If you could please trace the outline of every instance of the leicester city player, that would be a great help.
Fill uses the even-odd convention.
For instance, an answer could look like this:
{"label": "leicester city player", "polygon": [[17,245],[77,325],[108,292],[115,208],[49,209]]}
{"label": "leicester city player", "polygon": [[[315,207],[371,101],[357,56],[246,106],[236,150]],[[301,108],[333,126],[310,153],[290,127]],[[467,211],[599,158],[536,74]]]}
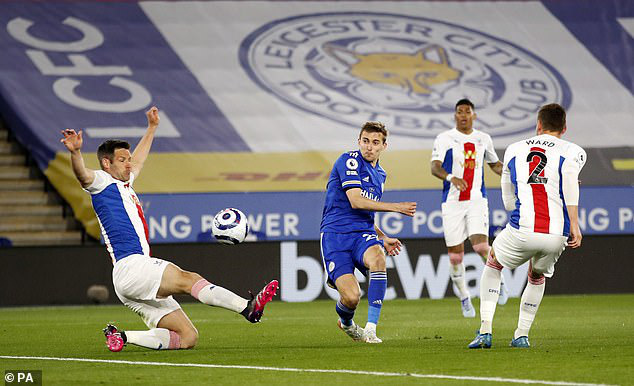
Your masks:
{"label": "leicester city player", "polygon": [[[376,328],[387,286],[386,259],[385,251],[392,256],[396,255],[400,252],[401,244],[398,239],[388,237],[374,223],[374,211],[401,213],[411,217],[415,214],[416,202],[380,203],[387,174],[378,163],[381,152],[386,149],[388,132],[381,122],[366,122],[362,128],[358,140],[359,150],[347,152],[341,155],[335,163],[328,182],[321,226],[321,251],[329,285],[338,290],[340,298],[335,307],[339,316],[338,325],[352,340],[370,343],[382,343],[376,335]],[[369,283],[367,292],[369,305],[367,327],[362,328],[354,323],[353,317],[360,298],[359,284],[354,274],[355,268],[367,276],[369,270]]]}

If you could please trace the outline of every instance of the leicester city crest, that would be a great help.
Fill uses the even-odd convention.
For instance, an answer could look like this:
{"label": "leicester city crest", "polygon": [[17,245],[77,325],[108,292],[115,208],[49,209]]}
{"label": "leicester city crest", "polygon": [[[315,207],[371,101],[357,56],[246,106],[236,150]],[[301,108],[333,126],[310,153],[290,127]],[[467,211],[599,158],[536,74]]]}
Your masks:
{"label": "leicester city crest", "polygon": [[432,138],[440,132],[453,127],[453,111],[456,100],[467,97],[475,103],[478,114],[477,127],[497,136],[514,134],[535,128],[535,114],[542,104],[557,102],[568,108],[571,100],[570,90],[562,76],[544,60],[526,49],[494,36],[439,20],[401,15],[363,12],[342,12],[301,15],[274,21],[260,27],[245,38],[240,47],[240,61],[243,68],[260,87],[296,108],[357,128],[362,122],[379,120],[388,123],[392,134]]}

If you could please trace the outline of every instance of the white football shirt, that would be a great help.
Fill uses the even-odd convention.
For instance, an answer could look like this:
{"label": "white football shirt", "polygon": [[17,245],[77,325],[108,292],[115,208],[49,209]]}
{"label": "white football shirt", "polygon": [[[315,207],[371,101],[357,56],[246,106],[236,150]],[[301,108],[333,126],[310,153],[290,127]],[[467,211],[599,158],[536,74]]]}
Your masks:
{"label": "white football shirt", "polygon": [[111,256],[113,263],[132,254],[150,255],[149,238],[148,228],[140,202],[132,187],[135,176],[131,173],[129,181],[124,182],[114,178],[105,171],[96,170],[94,182],[84,190],[91,194],[92,204],[99,222],[106,247]]}
{"label": "white football shirt", "polygon": [[486,190],[484,182],[484,163],[497,163],[499,159],[493,147],[492,139],[488,134],[474,129],[469,135],[463,134],[455,128],[439,134],[434,141],[431,161],[441,161],[443,167],[447,172],[463,179],[467,182],[468,187],[465,191],[461,192],[451,183],[444,181],[443,186],[443,202],[452,201],[465,201],[480,198],[486,198]]}
{"label": "white football shirt", "polygon": [[514,186],[516,199],[515,208],[511,213],[509,225],[517,229],[532,232],[568,236],[570,232],[570,222],[564,197],[562,175],[569,174],[578,175],[586,161],[586,152],[578,145],[547,134],[543,134],[531,138],[513,143],[506,150],[504,157],[504,164],[502,178],[503,196],[505,187],[510,181]]}

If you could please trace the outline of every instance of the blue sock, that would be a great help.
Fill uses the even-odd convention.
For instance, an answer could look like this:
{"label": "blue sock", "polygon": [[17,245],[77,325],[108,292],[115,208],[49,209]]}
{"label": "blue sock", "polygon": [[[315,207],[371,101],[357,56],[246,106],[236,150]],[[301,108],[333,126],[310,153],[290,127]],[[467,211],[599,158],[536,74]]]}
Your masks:
{"label": "blue sock", "polygon": [[368,312],[368,322],[371,323],[377,324],[380,314],[383,300],[385,296],[387,285],[387,273],[384,271],[375,271],[370,273],[370,279],[368,289],[368,301],[369,305]]}
{"label": "blue sock", "polygon": [[355,311],[354,309],[350,309],[341,303],[340,299],[336,304],[336,311],[340,317],[340,318],[342,325],[347,326],[351,326]]}

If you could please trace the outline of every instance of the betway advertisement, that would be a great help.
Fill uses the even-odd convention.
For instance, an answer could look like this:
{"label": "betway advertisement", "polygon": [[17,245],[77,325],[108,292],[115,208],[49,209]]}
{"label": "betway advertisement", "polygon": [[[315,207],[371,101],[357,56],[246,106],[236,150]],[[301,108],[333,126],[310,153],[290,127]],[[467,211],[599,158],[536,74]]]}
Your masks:
{"label": "betway advertisement", "polygon": [[[152,247],[153,254],[210,279],[215,283],[231,290],[242,296],[248,296],[248,290],[261,288],[263,283],[273,279],[280,280],[280,290],[276,299],[287,302],[308,302],[318,299],[336,299],[333,291],[324,284],[325,275],[320,255],[319,241],[250,242],[232,246],[205,243],[159,244]],[[114,294],[111,278],[112,261],[103,246],[90,246],[74,248],[48,246],[12,248],[3,251],[3,270],[0,270],[0,290],[13,295],[0,297],[0,306],[55,304],[85,304],[92,301],[86,297],[86,288],[96,283],[105,285],[111,292],[109,303],[121,304]],[[586,236],[581,248],[564,251],[556,265],[554,277],[546,283],[546,294],[631,293],[634,289],[631,277],[634,263],[629,254],[617,252],[631,248],[631,236],[616,236],[606,237]],[[449,259],[443,241],[438,239],[405,239],[401,255],[387,259],[387,283],[386,300],[427,298],[432,299],[455,298],[455,318],[462,318],[459,304],[449,274]],[[467,287],[473,296],[479,296],[480,278],[483,262],[475,253],[466,252],[465,257]],[[519,297],[527,279],[527,264],[512,271],[505,269],[503,273],[510,296]],[[32,287],[48,280],[47,291],[10,291],[21,286]],[[366,294],[368,281],[362,274],[357,273],[362,294]],[[596,270],[597,256],[609,262],[600,270]],[[196,302],[192,297],[183,295],[175,297],[181,302]],[[60,260],[65,261],[73,270],[58,270]],[[50,273],[54,270],[57,280],[50,281]],[[29,272],[29,275],[16,275],[15,272]],[[332,316],[336,317],[333,300]]]}

